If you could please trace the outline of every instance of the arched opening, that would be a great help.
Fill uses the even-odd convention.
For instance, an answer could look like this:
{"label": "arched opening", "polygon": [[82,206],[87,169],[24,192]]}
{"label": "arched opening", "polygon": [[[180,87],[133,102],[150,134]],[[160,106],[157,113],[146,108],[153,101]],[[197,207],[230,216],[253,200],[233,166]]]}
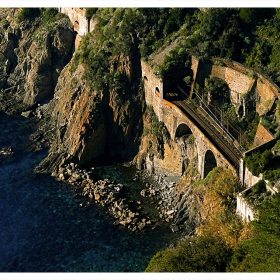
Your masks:
{"label": "arched opening", "polygon": [[175,139],[180,148],[181,152],[182,173],[182,176],[189,165],[191,161],[192,156],[193,158],[194,143],[193,139],[194,139],[192,132],[188,125],[187,125],[183,123],[177,127],[175,134]]}
{"label": "arched opening", "polygon": [[160,92],[158,87],[156,87],[155,90],[155,94],[158,96],[160,96]]}
{"label": "arched opening", "polygon": [[148,79],[145,75],[143,78],[146,83],[148,80]]}
{"label": "arched opening", "polygon": [[206,177],[209,173],[211,171],[216,167],[217,167],[217,164],[216,159],[212,151],[211,150],[207,150],[205,154],[204,163],[204,170],[203,177],[206,178]]}
{"label": "arched opening", "polygon": [[239,109],[238,110],[238,114],[239,118],[242,118],[244,115],[244,110],[243,105],[240,105]]}
{"label": "arched opening", "polygon": [[79,22],[76,20],[74,23],[74,29],[78,31],[79,31]]}
{"label": "arched opening", "polygon": [[178,138],[182,137],[183,136],[192,134],[192,132],[188,125],[187,125],[183,123],[181,124],[177,127],[175,135],[175,139]]}

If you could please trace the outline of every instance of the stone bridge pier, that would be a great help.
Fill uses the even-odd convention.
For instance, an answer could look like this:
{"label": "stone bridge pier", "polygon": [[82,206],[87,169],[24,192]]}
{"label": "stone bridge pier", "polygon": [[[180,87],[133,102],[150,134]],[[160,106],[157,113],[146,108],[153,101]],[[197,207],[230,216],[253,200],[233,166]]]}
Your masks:
{"label": "stone bridge pier", "polygon": [[235,170],[228,160],[220,152],[209,140],[192,122],[186,115],[181,112],[181,110],[171,103],[167,101],[163,100],[162,105],[161,112],[161,121],[163,121],[168,129],[172,139],[177,143],[179,139],[192,137],[196,148],[198,163],[198,171],[201,175],[201,178],[205,178],[210,171],[217,166],[221,166],[227,169]]}

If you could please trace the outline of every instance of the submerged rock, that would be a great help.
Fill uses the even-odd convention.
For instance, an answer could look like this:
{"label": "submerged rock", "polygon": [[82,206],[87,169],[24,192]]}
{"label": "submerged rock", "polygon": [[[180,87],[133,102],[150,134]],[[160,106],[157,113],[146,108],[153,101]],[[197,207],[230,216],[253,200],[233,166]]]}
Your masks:
{"label": "submerged rock", "polygon": [[6,161],[7,160],[13,156],[14,152],[12,147],[11,146],[7,146],[7,147],[0,148],[0,162]]}

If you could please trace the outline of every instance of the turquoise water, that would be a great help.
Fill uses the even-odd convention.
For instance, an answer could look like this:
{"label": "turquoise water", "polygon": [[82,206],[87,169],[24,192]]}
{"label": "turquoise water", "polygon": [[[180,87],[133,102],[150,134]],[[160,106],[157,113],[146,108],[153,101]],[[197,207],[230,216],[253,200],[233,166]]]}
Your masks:
{"label": "turquoise water", "polygon": [[83,208],[79,206],[79,202],[73,195],[72,187],[56,180],[48,174],[39,174],[32,171],[35,167],[46,155],[47,151],[29,152],[26,148],[32,144],[29,138],[33,125],[27,118],[6,116],[3,112],[0,116],[0,149],[6,146],[12,146],[14,153],[12,157],[0,163],[0,272],[137,272],[144,271],[151,257],[158,251],[167,247],[177,237],[166,227],[151,229],[138,233],[133,233],[122,227],[113,225],[113,220],[104,214],[104,210],[94,206],[90,208]]}

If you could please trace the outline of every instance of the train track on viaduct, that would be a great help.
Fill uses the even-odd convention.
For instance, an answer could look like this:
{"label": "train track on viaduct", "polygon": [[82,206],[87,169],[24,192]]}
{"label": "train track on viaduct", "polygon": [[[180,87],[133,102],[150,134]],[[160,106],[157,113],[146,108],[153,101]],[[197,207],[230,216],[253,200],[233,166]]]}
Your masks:
{"label": "train track on viaduct", "polygon": [[178,100],[174,99],[175,95],[171,96],[172,97],[169,101],[181,109],[183,113],[187,115],[191,120],[205,135],[216,147],[229,161],[234,166],[235,166],[238,172],[240,161],[242,157],[242,153],[234,143],[234,141],[229,138],[223,131],[216,122],[207,116],[200,107],[194,106],[190,101],[186,100]]}

